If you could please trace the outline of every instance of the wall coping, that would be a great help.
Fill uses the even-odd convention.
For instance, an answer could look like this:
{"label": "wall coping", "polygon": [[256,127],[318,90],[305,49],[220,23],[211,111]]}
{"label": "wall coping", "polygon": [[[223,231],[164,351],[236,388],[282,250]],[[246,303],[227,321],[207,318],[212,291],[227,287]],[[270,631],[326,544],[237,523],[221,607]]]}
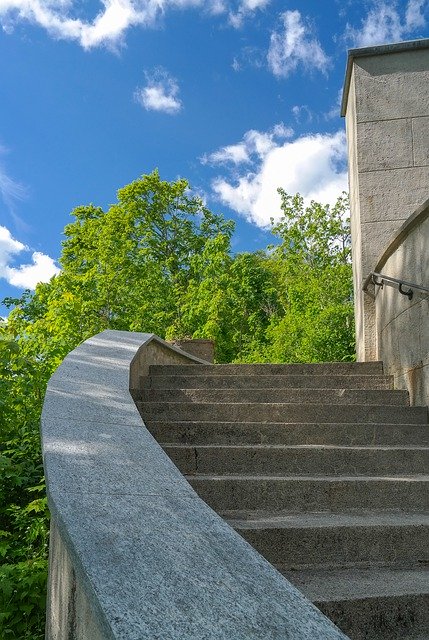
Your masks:
{"label": "wall coping", "polygon": [[[410,215],[407,219],[398,229],[388,242],[373,270],[373,272],[377,273],[381,272],[384,266],[387,261],[404,241],[410,233],[426,219],[429,217],[429,199],[428,199]],[[365,291],[371,280],[372,272],[370,274],[365,277],[362,289]],[[413,283],[417,285],[421,283]],[[412,284],[406,283],[410,286]]]}
{"label": "wall coping", "polygon": [[145,427],[130,393],[130,364],[144,360],[145,351],[171,349],[173,361],[179,357],[195,365],[197,359],[169,346],[152,334],[104,331],[83,343],[68,355],[49,381],[42,416],[42,443],[49,505],[53,519],[71,559],[77,579],[82,586],[104,640],[140,640],[158,638],[165,640],[252,640],[273,640],[346,639],[345,635],[199,498]]}
{"label": "wall coping", "polygon": [[348,50],[348,57],[346,67],[342,98],[340,113],[341,117],[345,117],[347,109],[348,97],[353,67],[353,63],[356,58],[384,55],[406,51],[411,51],[429,48],[429,38],[408,41],[358,48]]}

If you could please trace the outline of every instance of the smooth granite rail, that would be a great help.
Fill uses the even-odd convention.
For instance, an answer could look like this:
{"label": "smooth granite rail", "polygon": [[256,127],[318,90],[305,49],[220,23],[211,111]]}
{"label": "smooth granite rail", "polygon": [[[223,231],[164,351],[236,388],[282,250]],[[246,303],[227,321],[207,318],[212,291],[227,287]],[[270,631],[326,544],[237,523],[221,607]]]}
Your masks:
{"label": "smooth granite rail", "polygon": [[342,639],[347,638],[246,542],[200,499],[144,426],[130,393],[136,386],[135,382],[151,363],[201,362],[150,334],[106,331],[88,340],[69,354],[49,382],[42,417],[43,453],[52,521],[46,638],[50,640],[118,640],[199,640]]}

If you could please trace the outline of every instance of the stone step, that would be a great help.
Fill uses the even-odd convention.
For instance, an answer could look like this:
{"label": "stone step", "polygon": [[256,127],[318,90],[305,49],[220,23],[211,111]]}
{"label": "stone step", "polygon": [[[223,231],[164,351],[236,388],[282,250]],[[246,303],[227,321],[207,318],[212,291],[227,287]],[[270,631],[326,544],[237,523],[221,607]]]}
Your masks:
{"label": "stone step", "polygon": [[392,379],[382,373],[381,362],[278,365],[185,365],[151,366],[150,377],[142,380],[141,401],[137,403],[146,425],[203,500],[224,517],[232,527],[295,584],[353,640],[429,640],[429,590],[428,583],[429,547],[429,428],[427,407],[409,407],[407,392],[392,390]]}
{"label": "stone step", "polygon": [[337,513],[347,511],[360,510],[429,511],[429,476],[394,476],[390,477],[372,476],[340,476],[314,477],[254,475],[245,474],[241,475],[206,475],[186,476],[190,483],[203,500],[226,518],[242,513],[244,517],[249,517],[249,512],[253,512],[255,517],[274,513],[307,513],[323,511]]}
{"label": "stone step", "polygon": [[319,422],[324,423],[355,422],[371,423],[427,424],[427,407],[406,407],[371,405],[353,405],[353,407],[341,405],[304,405],[300,403],[209,403],[200,404],[184,402],[145,402],[137,401],[136,403],[141,413],[143,420],[214,421],[243,422],[256,421],[261,422],[306,423]]}
{"label": "stone step", "polygon": [[416,445],[429,446],[429,424],[410,424],[318,423],[272,423],[250,422],[242,423],[226,422],[152,421],[145,424],[157,441],[163,444],[175,444],[179,443],[192,445],[207,444],[292,444],[385,445]]}
{"label": "stone step", "polygon": [[371,362],[340,362],[303,364],[299,363],[287,364],[227,364],[205,365],[194,364],[184,365],[150,365],[149,375],[263,375],[378,375],[383,375],[383,364],[380,360]]}
{"label": "stone step", "polygon": [[142,377],[141,382],[142,388],[170,389],[184,389],[188,388],[209,389],[215,388],[220,389],[232,388],[239,389],[262,389],[266,388],[275,389],[279,388],[332,389],[393,389],[393,376],[381,375],[287,375],[238,375],[206,374],[190,375],[154,375],[146,378]]}
{"label": "stone step", "polygon": [[327,513],[295,514],[240,518],[228,518],[229,524],[272,564],[281,564],[283,569],[328,568],[355,566],[364,566],[371,567],[387,565],[422,565],[429,562],[429,514],[413,513],[366,512],[352,513],[348,512],[339,514]]}
{"label": "stone step", "polygon": [[358,569],[354,567],[349,569],[290,571],[284,569],[281,565],[277,565],[278,569],[353,640],[396,640],[424,638],[429,629],[429,571],[427,567],[394,567]]}
{"label": "stone step", "polygon": [[200,445],[195,446],[181,445],[168,445],[163,448],[167,454],[185,475],[206,474],[254,474],[328,476],[343,475],[357,476],[368,475],[388,476],[410,474],[424,474],[429,467],[429,447],[374,447],[311,445]]}
{"label": "stone step", "polygon": [[329,389],[322,388],[318,389],[221,389],[192,389],[147,389],[141,391],[141,401],[146,402],[154,402],[158,403],[177,402],[202,404],[203,403],[258,403],[262,404],[281,403],[286,403],[320,405],[357,405],[408,406],[409,402],[408,392],[403,390]]}

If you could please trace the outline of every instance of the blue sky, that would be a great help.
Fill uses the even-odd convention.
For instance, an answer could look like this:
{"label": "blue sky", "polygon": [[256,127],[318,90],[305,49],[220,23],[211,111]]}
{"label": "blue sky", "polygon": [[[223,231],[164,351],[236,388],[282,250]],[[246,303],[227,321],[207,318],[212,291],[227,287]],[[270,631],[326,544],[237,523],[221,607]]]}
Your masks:
{"label": "blue sky", "polygon": [[115,201],[116,190],[157,167],[163,179],[187,178],[195,192],[203,196],[211,209],[237,221],[234,250],[254,250],[270,243],[269,220],[279,214],[277,187],[328,203],[348,187],[344,124],[338,113],[348,48],[428,37],[429,0],[281,0],[0,0],[0,299],[49,278],[57,271],[63,230],[75,205],[92,203],[106,207]]}

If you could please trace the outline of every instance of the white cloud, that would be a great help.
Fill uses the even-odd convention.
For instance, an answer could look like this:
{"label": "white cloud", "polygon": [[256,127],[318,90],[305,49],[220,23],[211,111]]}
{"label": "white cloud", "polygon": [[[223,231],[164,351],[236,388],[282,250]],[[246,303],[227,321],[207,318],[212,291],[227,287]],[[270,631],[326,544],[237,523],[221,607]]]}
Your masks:
{"label": "white cloud", "polygon": [[306,69],[318,69],[325,72],[330,63],[329,57],[324,52],[318,40],[313,37],[310,26],[304,23],[300,11],[287,11],[280,15],[283,23],[281,30],[272,33],[267,59],[270,70],[278,77],[287,77],[301,65]]}
{"label": "white cloud", "polygon": [[[181,8],[193,7],[203,5],[203,0],[100,0],[101,10],[91,21],[76,17],[80,2],[72,0],[0,0],[0,16],[3,28],[9,33],[16,22],[27,21],[44,28],[52,37],[60,39],[75,40],[84,48],[88,49],[102,45],[115,47],[122,43],[126,31],[131,27],[152,25],[169,6]],[[213,0],[209,5],[214,11],[218,10],[221,3],[217,0]]]}
{"label": "white cloud", "polygon": [[266,51],[262,48],[251,46],[244,46],[236,56],[234,57],[231,65],[234,71],[237,72],[247,67],[258,69],[266,68]]}
{"label": "white cloud", "polygon": [[405,23],[408,30],[411,31],[418,28],[426,26],[426,19],[424,13],[428,6],[428,0],[409,0],[406,10],[405,19]]}
{"label": "white cloud", "polygon": [[29,250],[24,244],[14,238],[6,227],[0,225],[0,278],[4,278],[8,283],[19,288],[25,288],[34,289],[37,283],[49,281],[52,276],[56,275],[60,271],[52,258],[40,252],[33,252],[31,258],[32,263],[15,266],[11,266],[16,256]]}
{"label": "white cloud", "polygon": [[104,44],[115,46],[120,42],[127,28],[139,24],[148,24],[154,20],[158,11],[157,4],[151,1],[143,4],[139,7],[137,3],[130,0],[102,0],[102,9],[91,22],[85,21],[78,17],[73,17],[74,3],[65,1],[56,2],[52,0],[0,0],[0,17],[3,25],[9,31],[15,22],[27,21],[43,28],[54,38],[78,41],[86,50]]}
{"label": "white cloud", "polygon": [[179,91],[177,80],[171,77],[165,69],[159,67],[151,73],[146,73],[147,85],[136,90],[134,95],[136,100],[147,110],[153,110],[163,112],[172,115],[177,114],[182,108],[182,103],[178,97]]}
{"label": "white cloud", "polygon": [[240,0],[235,13],[228,9],[229,3],[225,0],[100,0],[100,12],[91,20],[82,18],[79,14],[82,4],[79,0],[0,0],[0,24],[6,33],[12,33],[15,23],[28,22],[37,25],[46,30],[52,38],[77,41],[85,50],[100,46],[115,48],[122,44],[127,30],[137,26],[150,26],[170,8],[200,8],[212,15],[227,14],[234,21],[234,15],[239,22],[246,15],[268,4],[271,0]]}
{"label": "white cloud", "polygon": [[398,9],[397,2],[392,0],[388,3],[384,1],[376,1],[362,22],[360,29],[356,29],[347,24],[346,36],[351,39],[356,47],[362,47],[400,41],[417,29],[426,25],[426,19],[425,14],[429,5],[429,0],[409,0],[407,4],[403,16]]}
{"label": "white cloud", "polygon": [[301,123],[303,122],[308,123],[312,122],[312,121],[315,116],[314,112],[307,106],[309,105],[294,105],[291,110],[294,117],[297,123]]}
{"label": "white cloud", "polygon": [[6,273],[6,278],[11,285],[23,288],[34,289],[39,282],[48,282],[52,277],[60,272],[59,268],[55,265],[55,261],[47,255],[40,252],[33,252],[31,258],[33,263],[21,265],[18,267],[8,267]]}
{"label": "white cloud", "polygon": [[288,138],[293,135],[293,130],[281,123],[276,125],[269,132],[260,132],[256,130],[250,130],[246,132],[241,142],[223,147],[216,151],[201,158],[202,164],[226,164],[231,163],[235,165],[246,163],[251,163],[255,158],[260,159],[264,158],[268,152],[278,144],[277,140]]}
{"label": "white cloud", "polygon": [[6,266],[14,255],[19,253],[26,249],[25,245],[13,238],[8,229],[4,226],[0,226],[0,273],[3,273]]}
{"label": "white cloud", "polygon": [[[278,219],[280,215],[280,197],[276,190],[281,187],[291,194],[301,193],[307,202],[314,200],[324,203],[334,203],[343,190],[347,190],[346,147],[345,135],[343,131],[332,134],[319,134],[303,136],[292,141],[276,142],[266,146],[264,152],[253,154],[253,165],[250,170],[239,172],[234,167],[227,177],[219,176],[213,181],[212,186],[215,196],[224,204],[261,228],[269,227],[271,217]],[[238,144],[245,144],[248,134],[245,134],[243,142]],[[208,157],[214,159],[215,153]]]}
{"label": "white cloud", "polygon": [[241,0],[238,7],[236,11],[229,11],[229,21],[231,25],[235,28],[239,28],[242,26],[243,22],[247,16],[253,14],[256,10],[265,8],[269,4],[270,0]]}

